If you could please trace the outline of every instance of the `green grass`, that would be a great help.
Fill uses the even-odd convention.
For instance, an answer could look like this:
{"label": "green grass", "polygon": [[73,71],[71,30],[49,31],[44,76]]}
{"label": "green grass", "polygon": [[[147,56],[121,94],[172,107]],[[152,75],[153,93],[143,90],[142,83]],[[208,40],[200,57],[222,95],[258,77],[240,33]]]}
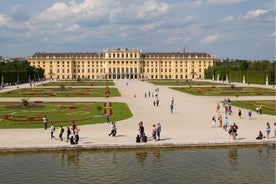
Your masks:
{"label": "green grass", "polygon": [[114,82],[110,80],[105,81],[103,80],[97,80],[95,81],[79,81],[81,82],[73,81],[65,81],[51,82],[43,84],[40,84],[40,86],[59,86],[63,85],[66,86],[115,86]]}
{"label": "green grass", "polygon": [[[85,103],[79,102],[38,102],[31,102],[27,107],[23,107],[22,103],[18,102],[4,102],[0,103],[0,129],[9,128],[43,128],[43,123],[42,118],[45,114],[48,117],[49,123],[54,123],[55,126],[71,126],[73,119],[78,125],[91,124],[102,123],[106,122],[104,115],[103,117],[104,110],[103,106],[104,102],[89,102]],[[118,103],[112,102],[112,108],[113,114],[110,119],[117,121],[130,118],[132,114],[128,106],[124,103]],[[99,106],[103,109],[99,112],[97,107]]]}
{"label": "green grass", "polygon": [[161,80],[146,80],[147,82],[157,85],[175,86],[188,86],[192,85],[201,86],[212,85],[210,86],[217,85],[227,85],[225,84],[210,82],[204,82],[198,81],[184,80],[186,79],[180,80],[173,80],[163,79]]}
{"label": "green grass", "polygon": [[[68,87],[64,89],[58,88],[29,88],[19,89],[2,93],[0,93],[0,97],[105,97],[105,88],[68,88]],[[110,97],[115,97],[120,96],[120,94],[117,88],[109,88],[111,93]]]}
{"label": "green grass", "polygon": [[187,93],[194,95],[205,96],[275,96],[275,89],[271,89],[248,87],[233,87],[235,88],[227,87],[216,87],[212,86],[214,87],[172,87],[171,89]]}
{"label": "green grass", "polygon": [[246,109],[252,109],[250,110],[255,111],[257,106],[262,106],[262,113],[265,114],[272,115],[276,116],[276,102],[275,100],[259,101],[255,101],[251,100],[249,101],[233,101],[230,103],[234,106],[235,106]]}

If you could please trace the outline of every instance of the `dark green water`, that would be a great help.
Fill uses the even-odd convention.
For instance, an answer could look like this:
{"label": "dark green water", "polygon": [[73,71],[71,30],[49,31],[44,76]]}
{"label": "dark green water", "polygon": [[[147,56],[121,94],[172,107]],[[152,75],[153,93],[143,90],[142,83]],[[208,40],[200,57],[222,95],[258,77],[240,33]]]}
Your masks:
{"label": "dark green water", "polygon": [[255,184],[275,184],[275,147],[263,146],[255,147],[235,147],[194,149],[152,149],[120,151],[68,151],[60,152],[9,154],[0,154],[0,183],[26,183],[30,184],[37,183],[97,183],[144,184],[153,183],[164,184],[171,183],[175,184],[188,183],[194,184],[201,183],[212,183]]}

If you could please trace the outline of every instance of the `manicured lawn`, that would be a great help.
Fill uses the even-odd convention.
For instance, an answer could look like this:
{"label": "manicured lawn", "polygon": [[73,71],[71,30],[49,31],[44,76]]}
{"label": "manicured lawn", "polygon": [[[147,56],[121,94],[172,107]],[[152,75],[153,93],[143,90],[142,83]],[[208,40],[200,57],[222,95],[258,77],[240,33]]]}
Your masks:
{"label": "manicured lawn", "polygon": [[255,111],[257,106],[258,107],[261,106],[262,108],[262,112],[263,114],[276,115],[276,101],[270,100],[272,101],[233,101],[230,103],[234,106],[235,106],[247,109],[252,109],[250,110]]}
{"label": "manicured lawn", "polygon": [[114,82],[110,80],[105,81],[103,80],[98,80],[100,81],[94,80],[96,81],[79,81],[81,82],[73,81],[65,81],[49,82],[44,84],[40,84],[40,86],[62,86],[60,85],[69,86],[115,86]]}
{"label": "manicured lawn", "polygon": [[[90,124],[103,123],[107,121],[103,115],[104,111],[103,102],[89,102],[85,103],[79,102],[45,102],[37,101],[35,102],[31,102],[28,106],[24,107],[21,102],[14,103],[10,102],[6,102],[0,103],[0,128],[43,128],[43,123],[42,118],[45,114],[48,118],[49,122],[48,128],[52,122],[56,126],[70,126],[73,120],[79,125]],[[132,115],[131,111],[125,103],[119,103],[112,103],[112,108],[113,114],[110,119],[112,122],[113,120],[117,121],[130,118]],[[98,111],[98,107],[102,107],[102,110]]]}
{"label": "manicured lawn", "polygon": [[[0,93],[0,97],[105,97],[105,88],[68,88],[68,87],[64,89],[58,88],[32,88],[18,89],[16,90],[3,93]],[[117,88],[109,88],[110,90],[110,97],[113,97],[120,96],[120,94]]]}
{"label": "manicured lawn", "polygon": [[163,79],[165,80],[146,80],[146,81],[156,85],[160,85],[173,86],[190,86],[194,85],[198,86],[211,85],[209,86],[218,85],[227,85],[225,84],[209,82],[194,81],[190,80],[184,80],[186,79],[180,80],[169,80]]}
{"label": "manicured lawn", "polygon": [[253,96],[275,96],[275,89],[256,88],[246,87],[233,87],[235,88],[227,87],[216,87],[212,86],[214,87],[174,87],[170,88],[176,90],[183,92],[195,95],[208,96]]}

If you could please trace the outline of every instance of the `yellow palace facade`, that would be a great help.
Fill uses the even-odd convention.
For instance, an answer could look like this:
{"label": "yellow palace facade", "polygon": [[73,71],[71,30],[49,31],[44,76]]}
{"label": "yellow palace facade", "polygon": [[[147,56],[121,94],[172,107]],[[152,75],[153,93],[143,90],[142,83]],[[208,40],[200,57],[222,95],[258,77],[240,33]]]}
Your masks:
{"label": "yellow palace facade", "polygon": [[204,69],[214,65],[214,61],[215,59],[206,53],[173,52],[167,53],[143,53],[142,50],[138,49],[116,48],[118,49],[104,49],[102,53],[46,53],[44,52],[36,53],[31,57],[28,60],[31,66],[44,68],[46,79],[72,80],[79,79],[86,80],[109,79],[185,79],[204,78]]}

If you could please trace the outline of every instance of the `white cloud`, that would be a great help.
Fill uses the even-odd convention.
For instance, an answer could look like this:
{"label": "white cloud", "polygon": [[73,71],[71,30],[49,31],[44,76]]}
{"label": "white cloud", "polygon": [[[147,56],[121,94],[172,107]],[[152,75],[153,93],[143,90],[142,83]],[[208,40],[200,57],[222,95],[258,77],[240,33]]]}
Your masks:
{"label": "white cloud", "polygon": [[80,26],[76,24],[75,24],[71,26],[64,30],[68,32],[73,32],[79,30],[80,28]]}
{"label": "white cloud", "polygon": [[159,2],[155,0],[152,0],[148,1],[143,1],[145,2],[141,5],[139,7],[139,4],[136,8],[137,17],[140,18],[144,19],[147,18],[152,18],[165,13],[168,12],[169,7],[168,4],[164,3],[159,3]]}
{"label": "white cloud", "polygon": [[227,16],[220,20],[222,22],[226,22],[234,20],[234,16],[230,15],[228,16]]}
{"label": "white cloud", "polygon": [[178,36],[170,36],[172,37],[168,37],[165,41],[166,44],[176,44],[174,43],[182,39],[182,37]]}
{"label": "white cloud", "polygon": [[4,26],[8,23],[9,19],[6,15],[1,15],[0,13],[0,27],[3,26]]}
{"label": "white cloud", "polygon": [[194,14],[190,15],[189,15],[185,18],[185,22],[194,21],[199,19],[200,17],[198,15]]}
{"label": "white cloud", "polygon": [[39,15],[39,19],[41,20],[48,21],[57,21],[62,19],[67,18],[67,17],[70,13],[69,8],[65,3],[60,2],[58,3],[54,3],[52,7],[48,8]]}
{"label": "white cloud", "polygon": [[248,11],[244,17],[246,19],[252,19],[262,15],[266,13],[267,12],[269,11],[261,9],[255,9],[257,10],[252,10]]}
{"label": "white cloud", "polygon": [[276,32],[274,32],[272,33],[267,35],[267,37],[276,37]]}
{"label": "white cloud", "polygon": [[193,1],[191,4],[191,7],[199,7],[203,5],[204,3],[204,2],[200,0],[195,0],[197,1]]}
{"label": "white cloud", "polygon": [[210,35],[206,36],[202,41],[201,39],[201,43],[206,44],[212,43],[218,40],[220,36],[217,34],[213,35]]}
{"label": "white cloud", "polygon": [[210,4],[220,5],[227,4],[234,4],[239,3],[245,1],[243,0],[208,0],[207,3]]}
{"label": "white cloud", "polygon": [[81,3],[76,3],[76,1],[71,1],[68,3],[59,2],[54,4],[50,7],[40,13],[39,20],[46,21],[60,21],[69,19],[73,21],[81,21],[90,22],[102,20],[113,22],[118,18],[122,18],[126,20],[141,19],[150,19],[167,13],[169,9],[169,5],[167,3],[159,2],[158,0],[154,0],[142,1],[145,3],[141,3],[141,1],[132,3],[120,3],[120,1],[112,0],[85,0]]}
{"label": "white cloud", "polygon": [[144,25],[142,25],[142,28],[141,26],[140,30],[147,31],[151,30],[163,24],[165,24],[165,21],[157,21],[159,22],[148,23]]}

